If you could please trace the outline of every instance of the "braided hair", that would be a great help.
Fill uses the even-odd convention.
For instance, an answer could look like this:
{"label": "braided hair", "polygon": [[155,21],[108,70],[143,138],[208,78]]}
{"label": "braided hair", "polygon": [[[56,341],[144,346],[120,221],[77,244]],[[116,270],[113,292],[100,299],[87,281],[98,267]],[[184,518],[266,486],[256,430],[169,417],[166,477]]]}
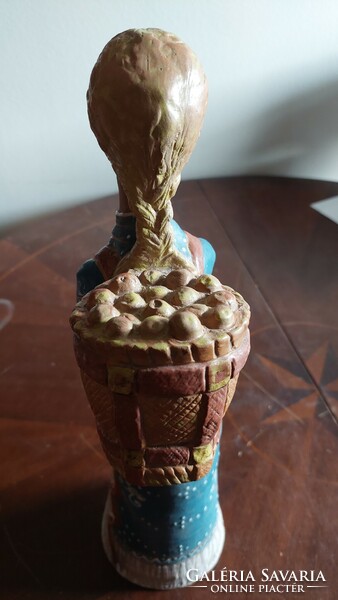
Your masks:
{"label": "braided hair", "polygon": [[131,211],[136,216],[136,242],[132,249],[118,264],[115,274],[132,268],[143,269],[154,266],[168,269],[185,267],[194,272],[195,266],[176,250],[173,243],[173,232],[170,224],[173,214],[171,200],[179,184],[181,172],[191,154],[199,135],[207,102],[207,89],[206,78],[197,58],[190,48],[174,35],[158,29],[131,29],[117,35],[103,49],[92,72],[87,96],[89,120],[100,146],[109,159],[127,197]]}

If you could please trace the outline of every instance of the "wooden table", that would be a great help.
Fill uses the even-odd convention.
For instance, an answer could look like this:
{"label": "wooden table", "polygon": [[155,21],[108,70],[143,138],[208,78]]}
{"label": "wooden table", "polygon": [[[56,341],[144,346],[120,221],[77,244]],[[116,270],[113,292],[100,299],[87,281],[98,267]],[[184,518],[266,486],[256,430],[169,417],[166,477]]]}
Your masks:
{"label": "wooden table", "polygon": [[[301,598],[323,600],[337,598],[337,451],[335,415],[338,409],[338,230],[336,225],[310,208],[311,203],[338,193],[338,183],[267,177],[240,177],[182,183],[174,203],[176,219],[187,229],[210,240],[217,250],[216,276],[242,293],[252,307],[252,353],[240,380],[235,399],[224,421],[220,475],[220,500],[227,528],[227,541],[217,569],[252,570],[258,587],[261,570],[322,570],[327,588],[306,588],[304,594],[224,593],[220,598]],[[90,600],[164,598],[201,600],[214,597],[211,587],[160,592],[142,590],[119,577],[107,562],[100,542],[100,524],[110,470],[102,452],[74,359],[68,318],[75,300],[74,275],[78,266],[108,240],[117,199],[105,198],[19,226],[1,241],[0,316],[2,323],[0,381],[1,413],[1,508],[2,528],[1,575],[4,599]]]}

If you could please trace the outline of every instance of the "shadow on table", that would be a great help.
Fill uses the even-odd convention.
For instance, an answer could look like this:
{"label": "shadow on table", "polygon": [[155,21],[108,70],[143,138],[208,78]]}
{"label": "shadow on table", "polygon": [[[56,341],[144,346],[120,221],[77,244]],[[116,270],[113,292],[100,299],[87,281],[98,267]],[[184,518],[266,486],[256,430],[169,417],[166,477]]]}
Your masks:
{"label": "shadow on table", "polygon": [[63,498],[49,499],[43,504],[25,508],[19,513],[13,513],[3,520],[3,542],[1,578],[1,588],[7,590],[6,599],[23,597],[25,598],[72,599],[80,595],[82,599],[101,598],[108,600],[110,591],[114,597],[117,591],[120,599],[122,599],[141,589],[119,576],[109,563],[104,553],[100,538],[101,520],[107,489],[103,488],[96,488],[68,495]]}

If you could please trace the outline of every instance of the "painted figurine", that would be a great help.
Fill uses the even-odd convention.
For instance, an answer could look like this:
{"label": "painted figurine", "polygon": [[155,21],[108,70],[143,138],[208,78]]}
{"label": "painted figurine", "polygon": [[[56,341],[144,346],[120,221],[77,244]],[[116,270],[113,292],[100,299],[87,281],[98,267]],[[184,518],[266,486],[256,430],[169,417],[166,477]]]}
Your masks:
{"label": "painted figurine", "polygon": [[[119,209],[116,215],[116,223],[109,242],[96,256],[85,263],[78,273],[78,296],[82,296],[95,286],[113,275],[119,262],[120,270],[130,263],[128,253],[133,250],[132,256],[147,256],[146,264],[150,264],[156,248],[146,233],[155,214],[158,221],[165,212],[165,219],[170,219],[174,250],[194,264],[197,273],[211,273],[215,262],[215,253],[210,243],[183,231],[172,217],[171,199],[175,194],[181,178],[181,172],[192,152],[199,135],[207,103],[207,81],[201,66],[192,51],[176,37],[160,30],[131,30],[117,36],[106,45],[93,70],[87,95],[89,120],[98,142],[110,161],[117,175],[119,191]],[[157,234],[155,225],[152,229],[153,236]],[[136,236],[137,222],[140,235]]]}
{"label": "painted figurine", "polygon": [[176,36],[157,29],[128,30],[114,37],[103,50],[93,70],[88,93],[89,117],[93,131],[117,174],[120,193],[120,206],[111,241],[92,260],[85,263],[78,274],[78,302],[70,319],[74,334],[74,347],[85,390],[95,417],[102,446],[114,472],[103,518],[102,537],[106,554],[117,570],[128,579],[145,587],[165,589],[189,585],[188,571],[195,568],[199,574],[214,567],[223,548],[225,532],[217,491],[217,471],[222,419],[233,397],[239,373],[249,354],[249,307],[240,295],[211,275],[215,256],[211,245],[186,233],[173,221],[171,201],[179,184],[181,172],[195,145],[203,119],[207,98],[205,75],[194,53]]}

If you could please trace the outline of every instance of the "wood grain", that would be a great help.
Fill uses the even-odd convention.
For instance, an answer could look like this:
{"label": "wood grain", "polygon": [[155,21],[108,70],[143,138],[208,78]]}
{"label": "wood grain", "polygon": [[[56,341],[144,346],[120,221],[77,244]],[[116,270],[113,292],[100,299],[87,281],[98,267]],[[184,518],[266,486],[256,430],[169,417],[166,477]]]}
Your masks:
{"label": "wood grain", "polygon": [[[337,533],[337,430],[334,417],[338,400],[337,226],[310,208],[311,203],[338,193],[338,184],[296,179],[245,177],[182,183],[174,203],[175,216],[186,229],[211,241],[217,250],[216,275],[243,295],[252,307],[252,351],[248,363],[240,377],[235,397],[224,421],[220,473],[220,500],[227,529],[227,540],[218,568],[252,570],[258,578],[262,568],[323,570],[328,588],[309,589],[301,596],[307,599],[334,600],[338,581],[335,558]],[[0,480],[2,517],[1,584],[5,599],[91,599],[160,598],[164,593],[145,591],[123,580],[109,566],[100,543],[100,525],[110,470],[102,452],[74,359],[68,318],[75,299],[74,273],[82,261],[96,252],[109,236],[117,199],[105,198],[22,225],[8,233],[1,242],[0,302],[1,335],[0,366],[1,427],[0,444],[2,472]],[[215,597],[208,589],[190,588],[170,592],[170,598],[186,600]],[[270,598],[274,595],[251,593],[250,598]],[[246,594],[233,594],[234,598],[245,598]]]}

